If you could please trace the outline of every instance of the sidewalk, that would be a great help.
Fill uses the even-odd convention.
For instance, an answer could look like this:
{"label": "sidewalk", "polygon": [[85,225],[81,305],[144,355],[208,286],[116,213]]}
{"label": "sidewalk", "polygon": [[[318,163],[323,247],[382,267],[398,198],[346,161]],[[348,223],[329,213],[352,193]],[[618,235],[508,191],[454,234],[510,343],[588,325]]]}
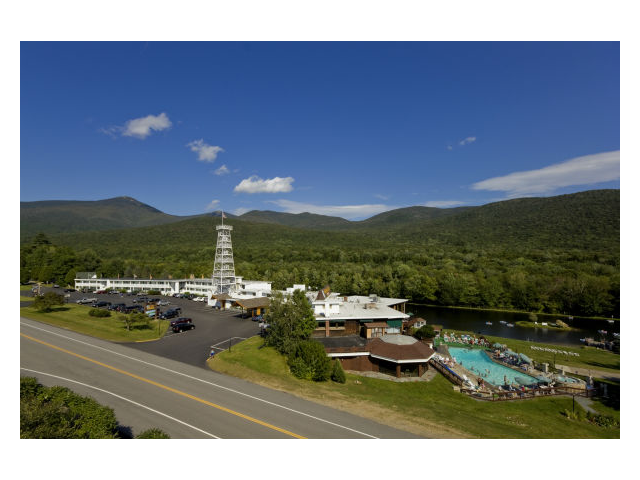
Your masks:
{"label": "sidewalk", "polygon": [[593,369],[582,368],[578,367],[573,367],[556,364],[557,369],[563,370],[567,373],[571,373],[587,377],[590,376],[594,378],[601,378],[607,380],[620,381],[620,374],[618,373]]}

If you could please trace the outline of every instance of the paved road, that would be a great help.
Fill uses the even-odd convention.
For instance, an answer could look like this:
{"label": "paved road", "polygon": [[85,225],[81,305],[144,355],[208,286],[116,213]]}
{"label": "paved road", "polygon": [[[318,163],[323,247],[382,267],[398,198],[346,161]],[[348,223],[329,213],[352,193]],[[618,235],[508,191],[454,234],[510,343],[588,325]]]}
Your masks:
{"label": "paved road", "polygon": [[30,320],[21,317],[21,375],[35,376],[44,385],[64,385],[81,394],[91,396],[101,403],[113,407],[118,420],[134,434],[151,427],[160,428],[175,438],[417,438],[412,434],[398,430],[352,415],[208,370],[130,348],[129,346],[107,342]]}

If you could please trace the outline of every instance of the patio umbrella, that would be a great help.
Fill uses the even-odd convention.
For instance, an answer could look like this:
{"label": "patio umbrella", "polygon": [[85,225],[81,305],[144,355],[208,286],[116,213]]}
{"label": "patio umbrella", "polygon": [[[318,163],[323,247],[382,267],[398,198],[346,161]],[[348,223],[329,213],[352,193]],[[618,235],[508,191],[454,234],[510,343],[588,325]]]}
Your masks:
{"label": "patio umbrella", "polygon": [[533,382],[529,379],[524,377],[518,376],[516,376],[515,379],[516,382],[521,385],[528,385],[532,383]]}
{"label": "patio umbrella", "polygon": [[532,362],[532,361],[529,357],[524,354],[520,354],[520,357],[522,361],[528,364],[531,364]]}
{"label": "patio umbrella", "polygon": [[495,343],[491,346],[498,348],[502,348],[502,344],[498,343]]}

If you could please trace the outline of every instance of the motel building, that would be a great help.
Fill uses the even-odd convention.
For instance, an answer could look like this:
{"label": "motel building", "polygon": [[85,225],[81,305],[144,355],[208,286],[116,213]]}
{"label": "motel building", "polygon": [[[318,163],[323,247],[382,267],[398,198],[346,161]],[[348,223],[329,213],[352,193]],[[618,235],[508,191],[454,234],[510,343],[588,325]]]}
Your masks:
{"label": "motel building", "polygon": [[[114,289],[119,291],[123,290],[127,292],[145,292],[149,290],[158,290],[163,295],[170,295],[187,292],[193,294],[207,297],[209,306],[220,306],[220,302],[211,296],[214,286],[212,278],[197,278],[193,277],[186,279],[163,279],[150,277],[146,278],[101,278],[94,272],[77,272],[75,280],[75,288],[79,290],[85,289],[96,290]],[[235,299],[246,299],[262,297],[268,297],[271,293],[271,282],[261,281],[245,280],[240,276],[236,276],[233,297],[227,297]],[[231,308],[234,302],[223,302],[222,308]]]}

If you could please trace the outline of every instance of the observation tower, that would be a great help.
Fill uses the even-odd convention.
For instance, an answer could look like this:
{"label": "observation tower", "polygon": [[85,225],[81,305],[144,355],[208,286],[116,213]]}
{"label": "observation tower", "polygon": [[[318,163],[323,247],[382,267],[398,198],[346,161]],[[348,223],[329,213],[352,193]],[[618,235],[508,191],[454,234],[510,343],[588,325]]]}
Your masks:
{"label": "observation tower", "polygon": [[234,292],[236,286],[236,282],[231,235],[233,228],[231,225],[224,225],[225,214],[221,211],[221,225],[215,226],[218,233],[212,280],[213,287],[212,294],[216,295],[225,293],[230,294]]}

